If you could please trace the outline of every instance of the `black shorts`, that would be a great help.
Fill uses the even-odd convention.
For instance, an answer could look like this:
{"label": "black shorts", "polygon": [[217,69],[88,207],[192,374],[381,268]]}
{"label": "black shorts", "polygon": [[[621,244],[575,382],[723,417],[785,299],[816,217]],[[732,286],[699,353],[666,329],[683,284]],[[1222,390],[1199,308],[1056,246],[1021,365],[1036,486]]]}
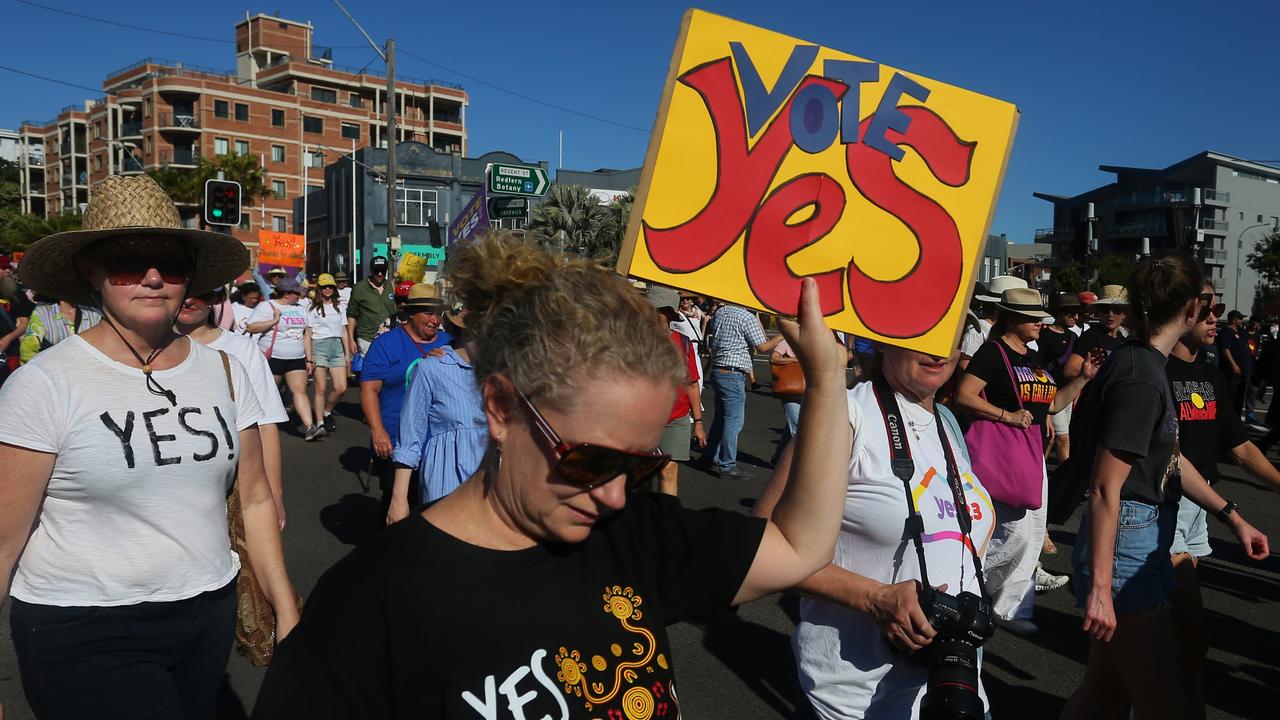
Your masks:
{"label": "black shorts", "polygon": [[288,359],[275,358],[268,358],[269,367],[273,375],[284,375],[292,371],[306,371],[306,362],[305,358]]}

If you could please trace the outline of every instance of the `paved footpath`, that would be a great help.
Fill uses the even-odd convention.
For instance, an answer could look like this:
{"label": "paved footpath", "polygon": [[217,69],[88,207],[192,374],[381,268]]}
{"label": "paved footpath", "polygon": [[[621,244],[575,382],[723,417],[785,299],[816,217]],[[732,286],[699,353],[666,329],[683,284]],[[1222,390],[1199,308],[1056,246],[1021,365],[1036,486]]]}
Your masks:
{"label": "paved footpath", "polygon": [[[680,624],[670,630],[685,718],[810,718],[796,679],[789,639],[797,615],[795,598],[778,595],[743,606],[738,613],[706,625]],[[1260,564],[1245,560],[1221,525],[1210,521],[1215,551],[1201,566],[1212,647],[1205,671],[1210,718],[1274,718],[1280,697],[1280,562],[1275,555]],[[286,559],[296,586],[305,596],[325,569],[382,527],[376,488],[366,495],[354,473],[367,467],[367,436],[352,391],[340,407],[339,432],[310,444],[293,435],[284,437],[288,523],[284,536]],[[1028,640],[1000,632],[987,646],[985,679],[994,718],[1055,718],[1082,674],[1088,644],[1079,629],[1082,615],[1065,589],[1039,597],[1036,619],[1043,631]],[[767,464],[783,422],[780,404],[767,394],[768,366],[756,365],[765,386],[747,396],[747,427],[742,436],[740,457],[756,480],[729,483],[686,466],[681,469],[681,498],[691,507],[721,507],[745,513],[758,495],[768,475]],[[1224,465],[1228,479],[1218,489],[1241,505],[1248,518],[1280,545],[1280,497]],[[233,655],[218,718],[246,718],[263,673]],[[0,696],[7,720],[32,718],[23,698],[9,635],[6,610],[0,617]],[[1051,530],[1061,552],[1046,561],[1049,569],[1066,572],[1078,517],[1065,527]]]}

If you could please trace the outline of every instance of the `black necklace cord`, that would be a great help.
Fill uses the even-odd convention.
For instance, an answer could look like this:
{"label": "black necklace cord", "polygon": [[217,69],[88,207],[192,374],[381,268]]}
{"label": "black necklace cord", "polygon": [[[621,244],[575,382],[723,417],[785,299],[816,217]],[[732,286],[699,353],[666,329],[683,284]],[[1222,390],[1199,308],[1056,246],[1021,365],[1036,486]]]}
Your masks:
{"label": "black necklace cord", "polygon": [[155,360],[171,343],[167,343],[158,348],[154,349],[146,359],[126,340],[121,332],[107,314],[103,313],[102,319],[114,331],[140,364],[145,378],[148,391],[154,395],[165,397],[173,407],[177,407],[176,396],[174,392],[163,387],[153,376],[153,370],[151,365]]}

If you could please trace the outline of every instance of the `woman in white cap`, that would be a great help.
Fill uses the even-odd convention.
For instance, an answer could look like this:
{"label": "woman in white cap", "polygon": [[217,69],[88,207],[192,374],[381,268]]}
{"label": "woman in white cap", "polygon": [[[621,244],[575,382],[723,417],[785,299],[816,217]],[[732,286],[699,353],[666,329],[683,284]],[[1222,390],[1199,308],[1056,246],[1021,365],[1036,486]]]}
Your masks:
{"label": "woman in white cap", "polygon": [[227,495],[237,472],[250,563],[276,613],[279,638],[297,623],[296,598],[285,571],[276,512],[263,468],[257,424],[263,414],[240,362],[175,333],[172,326],[186,295],[231,281],[248,265],[248,250],[230,236],[184,228],[173,203],[149,176],[115,177],[99,185],[83,216],[83,229],[49,236],[33,244],[23,260],[23,280],[36,291],[102,308],[103,322],[40,355],[10,378],[0,393],[0,465],[6,469],[0,488],[0,599],[11,593],[10,625],[27,700],[39,718],[211,717],[232,643],[240,560],[228,539]]}
{"label": "woman in white cap", "polygon": [[[1039,290],[1017,287],[1003,291],[990,338],[975,354],[957,388],[956,401],[973,419],[998,423],[1018,428],[1037,427],[1037,438],[1047,439],[1048,416],[1069,406],[1098,368],[1101,360],[1094,354],[1075,380],[1059,388],[1037,352],[1027,346],[1039,338],[1042,323],[1053,321],[1044,310]],[[1067,579],[1047,577],[1037,565],[1046,529],[1047,480],[1042,440],[1038,447],[1035,477],[1021,479],[1039,485],[1040,503],[1036,508],[1014,507],[994,489],[996,478],[984,478],[995,500],[997,527],[987,554],[986,575],[997,623],[1016,634],[1032,634],[1038,629],[1031,620],[1038,572],[1043,586],[1061,586]],[[969,451],[980,466],[985,454],[1007,452],[1008,448],[986,447],[970,442]]]}

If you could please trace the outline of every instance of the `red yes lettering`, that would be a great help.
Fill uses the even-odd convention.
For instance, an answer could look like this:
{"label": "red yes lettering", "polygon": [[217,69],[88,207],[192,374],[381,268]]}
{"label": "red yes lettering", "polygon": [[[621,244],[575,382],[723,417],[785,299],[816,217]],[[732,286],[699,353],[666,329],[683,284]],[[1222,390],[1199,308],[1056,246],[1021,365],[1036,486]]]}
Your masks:
{"label": "red yes lettering", "polygon": [[[690,273],[706,267],[724,255],[745,232],[744,257],[747,280],[759,303],[776,314],[796,313],[801,279],[789,268],[788,257],[824,238],[840,219],[846,204],[843,187],[823,172],[798,175],[766,195],[787,153],[795,146],[789,120],[797,91],[812,85],[823,86],[839,102],[849,90],[843,83],[811,75],[803,79],[753,145],[749,147],[743,105],[729,57],[688,70],[679,80],[700,94],[716,130],[717,180],[710,200],[694,217],[669,228],[657,228],[643,222],[647,248],[656,266],[669,273]],[[874,204],[902,221],[915,234],[921,251],[915,267],[901,279],[879,280],[869,277],[855,264],[816,273],[823,314],[830,315],[843,311],[846,280],[851,302],[863,324],[882,336],[900,338],[917,337],[936,325],[948,311],[960,281],[962,245],[956,223],[940,204],[901,181],[893,171],[893,159],[860,142],[846,145],[846,168],[855,188]],[[901,107],[911,121],[905,132],[887,131],[888,141],[915,149],[938,180],[952,187],[967,183],[975,144],[961,141],[941,117],[924,107]],[[810,205],[814,209],[806,219],[789,225],[788,219]],[[860,135],[865,133],[871,117],[860,122]],[[877,242],[877,238],[861,236],[859,242]]]}

